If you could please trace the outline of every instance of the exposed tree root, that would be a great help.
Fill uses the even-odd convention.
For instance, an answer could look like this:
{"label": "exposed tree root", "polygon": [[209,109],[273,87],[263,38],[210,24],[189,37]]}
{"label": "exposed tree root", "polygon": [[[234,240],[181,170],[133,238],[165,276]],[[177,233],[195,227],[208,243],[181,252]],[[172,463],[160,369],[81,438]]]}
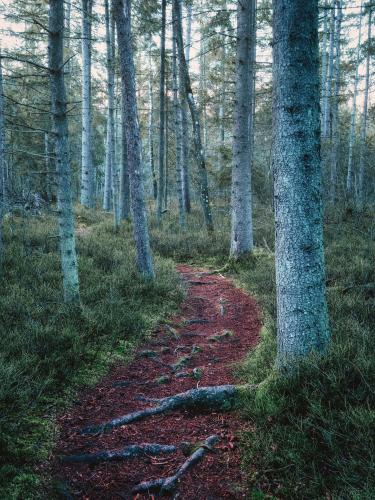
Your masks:
{"label": "exposed tree root", "polygon": [[236,394],[240,387],[233,385],[222,385],[220,386],[204,387],[187,391],[173,396],[160,399],[156,406],[133,412],[119,417],[101,424],[87,427],[82,430],[82,434],[94,434],[108,431],[116,427],[132,423],[141,420],[150,416],[160,414],[171,410],[191,408],[208,409],[229,409],[233,406]]}
{"label": "exposed tree root", "polygon": [[167,453],[172,453],[177,451],[177,447],[170,445],[164,445],[153,443],[146,443],[138,445],[129,445],[121,450],[113,451],[103,451],[101,452],[60,457],[61,461],[67,463],[85,463],[94,464],[106,461],[116,461],[136,458],[145,454],[152,455],[157,455]]}
{"label": "exposed tree root", "polygon": [[181,477],[192,467],[202,460],[207,451],[212,451],[214,446],[219,440],[218,436],[214,435],[208,438],[201,446],[197,448],[176,472],[174,475],[169,477],[143,482],[133,488],[132,493],[135,494],[144,492],[157,493],[161,494],[173,492],[176,488]]}

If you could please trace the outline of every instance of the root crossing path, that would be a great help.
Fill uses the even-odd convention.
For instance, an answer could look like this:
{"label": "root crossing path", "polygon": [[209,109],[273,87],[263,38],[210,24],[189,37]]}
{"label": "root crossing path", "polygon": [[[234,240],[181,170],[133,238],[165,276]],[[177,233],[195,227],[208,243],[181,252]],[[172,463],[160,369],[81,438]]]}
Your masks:
{"label": "root crossing path", "polygon": [[[235,366],[257,342],[260,329],[260,313],[255,301],[221,275],[210,274],[205,270],[182,265],[177,267],[187,286],[187,295],[180,314],[154,332],[146,344],[141,346],[130,364],[116,367],[94,388],[82,394],[73,408],[59,419],[60,435],[53,464],[54,476],[60,482],[62,495],[66,498],[91,499],[135,499],[169,497],[195,500],[246,498],[244,477],[241,472],[238,433],[247,427],[237,413],[225,411],[226,404],[230,405],[235,383],[233,372]],[[212,386],[221,386],[212,394]],[[149,411],[154,407],[167,410]],[[196,406],[190,397],[197,397]],[[132,418],[142,412],[142,418]],[[181,403],[175,405],[176,395]]]}

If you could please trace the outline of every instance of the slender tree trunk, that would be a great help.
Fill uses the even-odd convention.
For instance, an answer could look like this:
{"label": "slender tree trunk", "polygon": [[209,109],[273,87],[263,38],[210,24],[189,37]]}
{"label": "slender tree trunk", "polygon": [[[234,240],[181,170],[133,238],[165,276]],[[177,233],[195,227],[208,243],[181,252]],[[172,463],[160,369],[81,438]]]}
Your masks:
{"label": "slender tree trunk", "polygon": [[278,351],[277,364],[279,368],[292,367],[298,359],[313,351],[321,352],[325,350],[330,340],[325,293],[325,278],[323,248],[320,148],[320,114],[318,20],[318,0],[273,0],[274,16],[274,93],[273,102],[274,124],[274,148],[273,153],[276,242],[277,334]]}
{"label": "slender tree trunk", "polygon": [[341,73],[340,69],[341,57],[341,36],[342,14],[342,4],[341,0],[336,0],[337,17],[336,36],[336,48],[335,71],[335,78],[334,93],[332,107],[332,130],[331,153],[330,193],[330,199],[333,204],[336,199],[337,175],[337,171],[339,159],[339,118],[338,114],[339,104],[339,97],[341,82]]}
{"label": "slender tree trunk", "polygon": [[153,124],[154,108],[153,94],[152,79],[152,71],[151,48],[151,41],[150,39],[149,60],[149,81],[148,85],[149,101],[149,107],[148,132],[148,145],[149,161],[149,165],[152,177],[153,193],[153,197],[155,201],[157,200],[158,192],[156,175],[155,171],[154,154],[154,128]]}
{"label": "slender tree trunk", "polygon": [[236,67],[236,90],[234,120],[233,158],[232,173],[232,211],[231,244],[230,254],[233,258],[237,258],[253,250],[252,198],[251,187],[251,173],[253,153],[253,145],[250,138],[251,132],[254,97],[254,63],[253,59],[254,53],[253,46],[257,40],[254,31],[255,0],[239,0],[237,8],[237,44]]}
{"label": "slender tree trunk", "polygon": [[326,122],[325,122],[327,115],[328,105],[327,82],[327,44],[328,32],[327,34],[328,26],[328,0],[325,0],[324,6],[323,29],[322,52],[322,70],[321,83],[322,105],[321,104],[322,112],[322,136],[326,128]]}
{"label": "slender tree trunk", "polygon": [[161,38],[161,50],[160,55],[161,59],[160,66],[160,76],[159,99],[159,169],[158,192],[157,217],[159,225],[161,223],[165,193],[165,113],[165,49],[166,27],[166,0],[162,0],[162,15]]}
{"label": "slender tree trunk", "polygon": [[169,191],[168,193],[169,183],[169,141],[169,111],[168,88],[168,75],[166,71],[166,83],[165,94],[166,98],[165,107],[165,155],[164,162],[165,168],[164,173],[165,171],[164,178],[165,182],[164,193],[164,209],[167,210],[168,206],[168,199]]}
{"label": "slender tree trunk", "polygon": [[370,78],[370,72],[371,54],[370,47],[372,32],[372,7],[369,7],[368,18],[368,47],[366,59],[366,68],[365,85],[364,102],[362,120],[360,138],[360,153],[359,164],[358,187],[358,195],[357,204],[359,209],[363,209],[365,199],[364,190],[365,166],[366,141],[367,133],[368,109],[369,88]]}
{"label": "slender tree trunk", "polygon": [[331,127],[331,121],[330,117],[331,113],[331,104],[333,88],[334,62],[335,40],[335,13],[334,2],[331,6],[330,33],[329,53],[328,66],[328,75],[326,87],[326,96],[325,106],[323,110],[324,114],[323,119],[322,138],[326,138],[329,136]]}
{"label": "slender tree trunk", "polygon": [[4,186],[5,182],[5,135],[4,112],[4,100],[3,77],[2,64],[1,49],[0,52],[0,275],[2,274],[3,270],[4,251],[3,238],[3,219],[5,211],[5,190]]}
{"label": "slender tree trunk", "polygon": [[361,3],[359,20],[358,33],[358,42],[357,49],[356,66],[352,106],[351,121],[349,135],[349,143],[348,162],[347,173],[346,186],[346,190],[349,196],[351,196],[353,192],[353,150],[355,139],[356,118],[357,104],[357,100],[359,77],[360,56],[361,44],[362,18],[362,3]]}
{"label": "slender tree trunk", "polygon": [[62,0],[49,0],[49,61],[51,92],[52,111],[55,140],[56,169],[58,182],[58,215],[60,248],[64,295],[65,302],[79,304],[79,286],[72,204],[71,183],[71,167],[69,161],[68,136],[68,127],[64,78],[63,44],[64,36],[64,9]]}
{"label": "slender tree trunk", "polygon": [[222,171],[224,163],[224,157],[225,135],[224,110],[226,98],[226,90],[225,71],[226,57],[227,59],[226,48],[226,39],[224,38],[222,50],[223,51],[222,56],[221,66],[222,76],[222,82],[220,99],[219,110],[219,137],[218,160],[218,170]]}
{"label": "slender tree trunk", "polygon": [[92,10],[93,0],[82,0],[82,155],[81,204],[88,208],[94,207],[94,201],[93,192],[94,182],[92,154],[92,113],[91,90],[91,38]]}
{"label": "slender tree trunk", "polygon": [[175,129],[176,151],[176,184],[179,213],[179,223],[181,228],[185,229],[185,212],[183,186],[183,169],[182,165],[183,159],[182,132],[181,109],[178,92],[177,58],[177,48],[176,25],[175,15],[173,21],[173,55],[172,66],[173,88],[173,97]]}
{"label": "slender tree trunk", "polygon": [[120,218],[123,220],[130,220],[130,193],[129,172],[127,154],[126,124],[126,113],[125,106],[121,103],[121,166],[120,189]]}
{"label": "slender tree trunk", "polygon": [[190,63],[190,54],[191,44],[192,22],[192,16],[193,0],[192,1],[187,4],[189,5],[186,5],[187,18],[186,37],[185,56],[188,69],[189,69]]}
{"label": "slender tree trunk", "polygon": [[181,0],[173,0],[173,7],[176,18],[176,30],[179,64],[181,75],[180,81],[181,81],[184,94],[184,100],[187,100],[190,110],[193,126],[193,131],[195,151],[196,160],[198,165],[199,172],[200,192],[201,202],[206,226],[209,233],[214,231],[210,201],[209,197],[208,182],[206,164],[201,137],[200,120],[199,115],[191,86],[190,78],[186,62],[184,51],[182,30],[181,9]]}
{"label": "slender tree trunk", "polygon": [[141,155],[141,143],[136,96],[135,75],[135,69],[133,55],[131,25],[131,0],[113,0],[113,7],[117,28],[120,59],[120,68],[122,84],[122,106],[125,117],[125,125],[127,145],[127,156],[130,180],[131,202],[134,231],[134,236],[136,247],[139,272],[147,279],[153,279],[154,275],[152,257],[150,245],[144,194],[143,177]]}
{"label": "slender tree trunk", "polygon": [[205,151],[207,150],[207,123],[206,104],[205,99],[206,77],[206,66],[205,47],[205,43],[202,31],[201,33],[199,61],[199,107],[200,115],[202,119],[202,138]]}
{"label": "slender tree trunk", "polygon": [[111,185],[113,205],[114,223],[115,229],[118,229],[120,222],[118,174],[116,164],[115,131],[115,92],[114,69],[114,55],[115,33],[115,27],[113,18],[110,14],[109,5],[109,1],[105,0],[105,13],[106,35],[107,63],[107,83],[108,105],[107,130],[107,160],[110,166],[109,169],[111,172]]}

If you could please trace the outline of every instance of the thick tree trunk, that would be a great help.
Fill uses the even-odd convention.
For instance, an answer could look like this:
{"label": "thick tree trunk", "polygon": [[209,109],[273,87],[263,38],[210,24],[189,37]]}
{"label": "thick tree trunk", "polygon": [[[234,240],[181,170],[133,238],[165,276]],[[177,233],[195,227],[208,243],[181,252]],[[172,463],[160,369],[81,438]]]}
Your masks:
{"label": "thick tree trunk", "polygon": [[63,43],[64,35],[64,20],[63,3],[59,0],[50,0],[49,21],[49,62],[51,89],[52,112],[55,140],[56,167],[58,184],[57,194],[58,198],[58,216],[61,262],[63,280],[64,298],[66,302],[79,304],[79,291],[78,270],[76,252],[71,189],[71,167],[69,161],[68,136],[68,126],[66,110],[66,99],[64,79]]}
{"label": "thick tree trunk", "polygon": [[153,279],[154,275],[152,257],[150,245],[146,209],[145,205],[141,153],[141,143],[136,96],[135,75],[135,69],[133,57],[131,25],[131,0],[113,0],[113,7],[117,28],[120,59],[120,68],[122,84],[122,107],[126,118],[125,125],[127,144],[127,156],[130,180],[131,203],[133,219],[134,233],[137,255],[138,267],[141,274],[148,279]]}
{"label": "thick tree trunk", "polygon": [[358,92],[359,74],[360,58],[361,42],[362,20],[362,5],[361,3],[360,11],[358,31],[358,39],[356,61],[356,67],[354,83],[354,87],[352,104],[351,121],[349,135],[349,141],[348,164],[347,170],[346,189],[347,193],[350,197],[353,192],[353,150],[356,134],[355,132],[356,126],[357,96]]}
{"label": "thick tree trunk", "polygon": [[165,58],[166,18],[166,0],[162,0],[162,24],[161,29],[160,76],[159,99],[159,169],[158,192],[157,215],[158,223],[161,224],[165,192],[165,116]]}
{"label": "thick tree trunk", "polygon": [[111,174],[111,185],[113,205],[114,223],[115,229],[118,229],[120,222],[119,189],[118,173],[116,164],[115,137],[115,93],[114,70],[114,59],[115,27],[113,18],[110,14],[109,5],[109,1],[105,0],[105,13],[106,35],[107,65],[107,83],[108,105],[107,130],[107,160]]}
{"label": "thick tree trunk", "polygon": [[179,213],[179,223],[181,228],[185,228],[185,212],[183,186],[183,157],[182,134],[182,130],[181,109],[178,92],[177,58],[177,48],[176,25],[176,21],[174,17],[173,22],[173,55],[172,66],[173,88],[173,95],[174,115],[175,129],[176,151],[176,184]]}
{"label": "thick tree trunk", "polygon": [[92,121],[91,76],[91,24],[93,0],[82,0],[82,149],[81,194],[81,204],[89,208],[94,207],[94,199],[93,192],[94,182],[92,153]]}
{"label": "thick tree trunk", "polygon": [[[365,167],[366,140],[367,134],[368,108],[369,93],[370,73],[371,51],[370,52],[370,45],[367,50],[366,63],[365,90],[362,120],[360,138],[360,154],[359,163],[358,186],[358,194],[357,205],[359,209],[362,209],[365,201],[364,189]],[[372,32],[372,9],[370,6],[368,16],[368,44],[370,44]]]}
{"label": "thick tree trunk", "polygon": [[342,14],[342,5],[341,0],[336,0],[337,23],[336,24],[336,54],[335,65],[334,92],[332,108],[332,129],[331,152],[331,157],[330,164],[331,162],[330,183],[330,199],[333,204],[336,199],[337,175],[337,171],[339,159],[339,118],[338,114],[339,104],[339,97],[341,82],[341,72],[340,68],[341,60],[341,36]]}
{"label": "thick tree trunk", "polygon": [[239,0],[237,10],[237,45],[236,68],[236,90],[234,120],[233,158],[232,173],[232,211],[231,244],[230,254],[235,259],[253,250],[252,198],[251,187],[251,173],[253,153],[253,144],[251,138],[253,131],[249,129],[253,125],[254,83],[254,45],[256,41],[256,34],[254,34],[255,0]]}
{"label": "thick tree trunk", "polygon": [[323,252],[320,144],[320,115],[318,25],[318,0],[273,0],[274,14],[274,39],[273,43],[274,63],[274,148],[273,152],[276,242],[277,330],[278,355],[277,363],[280,368],[292,366],[298,359],[313,351],[323,352],[330,340],[325,293],[325,277]]}
{"label": "thick tree trunk", "polygon": [[205,222],[208,232],[213,232],[214,229],[209,195],[206,165],[201,135],[200,120],[199,115],[191,86],[190,78],[186,62],[183,43],[181,12],[181,0],[173,0],[173,7],[176,18],[176,29],[179,64],[181,75],[180,81],[184,94],[184,100],[187,100],[190,110],[193,126],[193,131],[195,151],[196,160],[198,165],[199,172],[200,192],[201,201]]}
{"label": "thick tree trunk", "polygon": [[154,128],[153,123],[154,107],[153,98],[152,75],[151,52],[151,42],[150,40],[149,61],[149,81],[148,85],[149,101],[149,108],[148,131],[148,145],[149,161],[149,165],[152,177],[153,195],[154,200],[156,201],[158,195],[157,182],[155,170],[154,155]]}

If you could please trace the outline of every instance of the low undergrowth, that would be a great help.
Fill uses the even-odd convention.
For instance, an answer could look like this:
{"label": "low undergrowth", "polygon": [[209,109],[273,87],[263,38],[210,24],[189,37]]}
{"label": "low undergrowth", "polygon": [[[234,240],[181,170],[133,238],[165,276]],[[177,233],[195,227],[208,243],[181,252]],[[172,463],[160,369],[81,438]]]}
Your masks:
{"label": "low undergrowth", "polygon": [[[242,436],[243,466],[254,498],[304,498],[367,499],[374,498],[375,486],[375,336],[375,266],[375,226],[373,213],[361,214],[338,210],[326,215],[325,232],[328,298],[332,336],[332,346],[324,358],[311,357],[301,364],[292,378],[283,378],[273,370],[276,351],[276,315],[272,215],[270,211],[257,209],[255,233],[256,249],[253,255],[236,263],[228,262],[226,269],[240,285],[256,296],[263,310],[264,326],[260,344],[248,357],[238,373],[244,382],[261,384],[256,392],[251,392],[241,402],[242,409],[249,422],[249,431]],[[186,251],[187,243],[179,244],[173,230],[153,240],[157,250],[167,255],[199,263],[220,266],[227,262],[229,240],[221,235],[222,227],[227,231],[230,222],[225,218],[215,222],[220,226],[219,238],[214,242],[205,235],[203,226],[193,217],[188,237],[191,242],[190,255]]]}
{"label": "low undergrowth", "polygon": [[7,218],[4,229],[5,250],[4,273],[0,280],[0,322],[1,326],[0,347],[0,499],[41,498],[40,490],[43,475],[35,472],[35,466],[49,457],[55,437],[54,414],[72,400],[78,387],[94,382],[107,370],[110,363],[129,358],[140,337],[154,328],[157,322],[176,310],[183,296],[183,291],[172,261],[161,257],[155,257],[157,279],[153,284],[140,279],[136,270],[134,250],[129,227],[125,224],[121,234],[115,234],[111,227],[111,219],[101,214],[80,210],[77,215],[79,266],[82,304],[81,308],[64,305],[61,301],[62,295],[55,218],[44,216],[27,219],[19,217]]}

